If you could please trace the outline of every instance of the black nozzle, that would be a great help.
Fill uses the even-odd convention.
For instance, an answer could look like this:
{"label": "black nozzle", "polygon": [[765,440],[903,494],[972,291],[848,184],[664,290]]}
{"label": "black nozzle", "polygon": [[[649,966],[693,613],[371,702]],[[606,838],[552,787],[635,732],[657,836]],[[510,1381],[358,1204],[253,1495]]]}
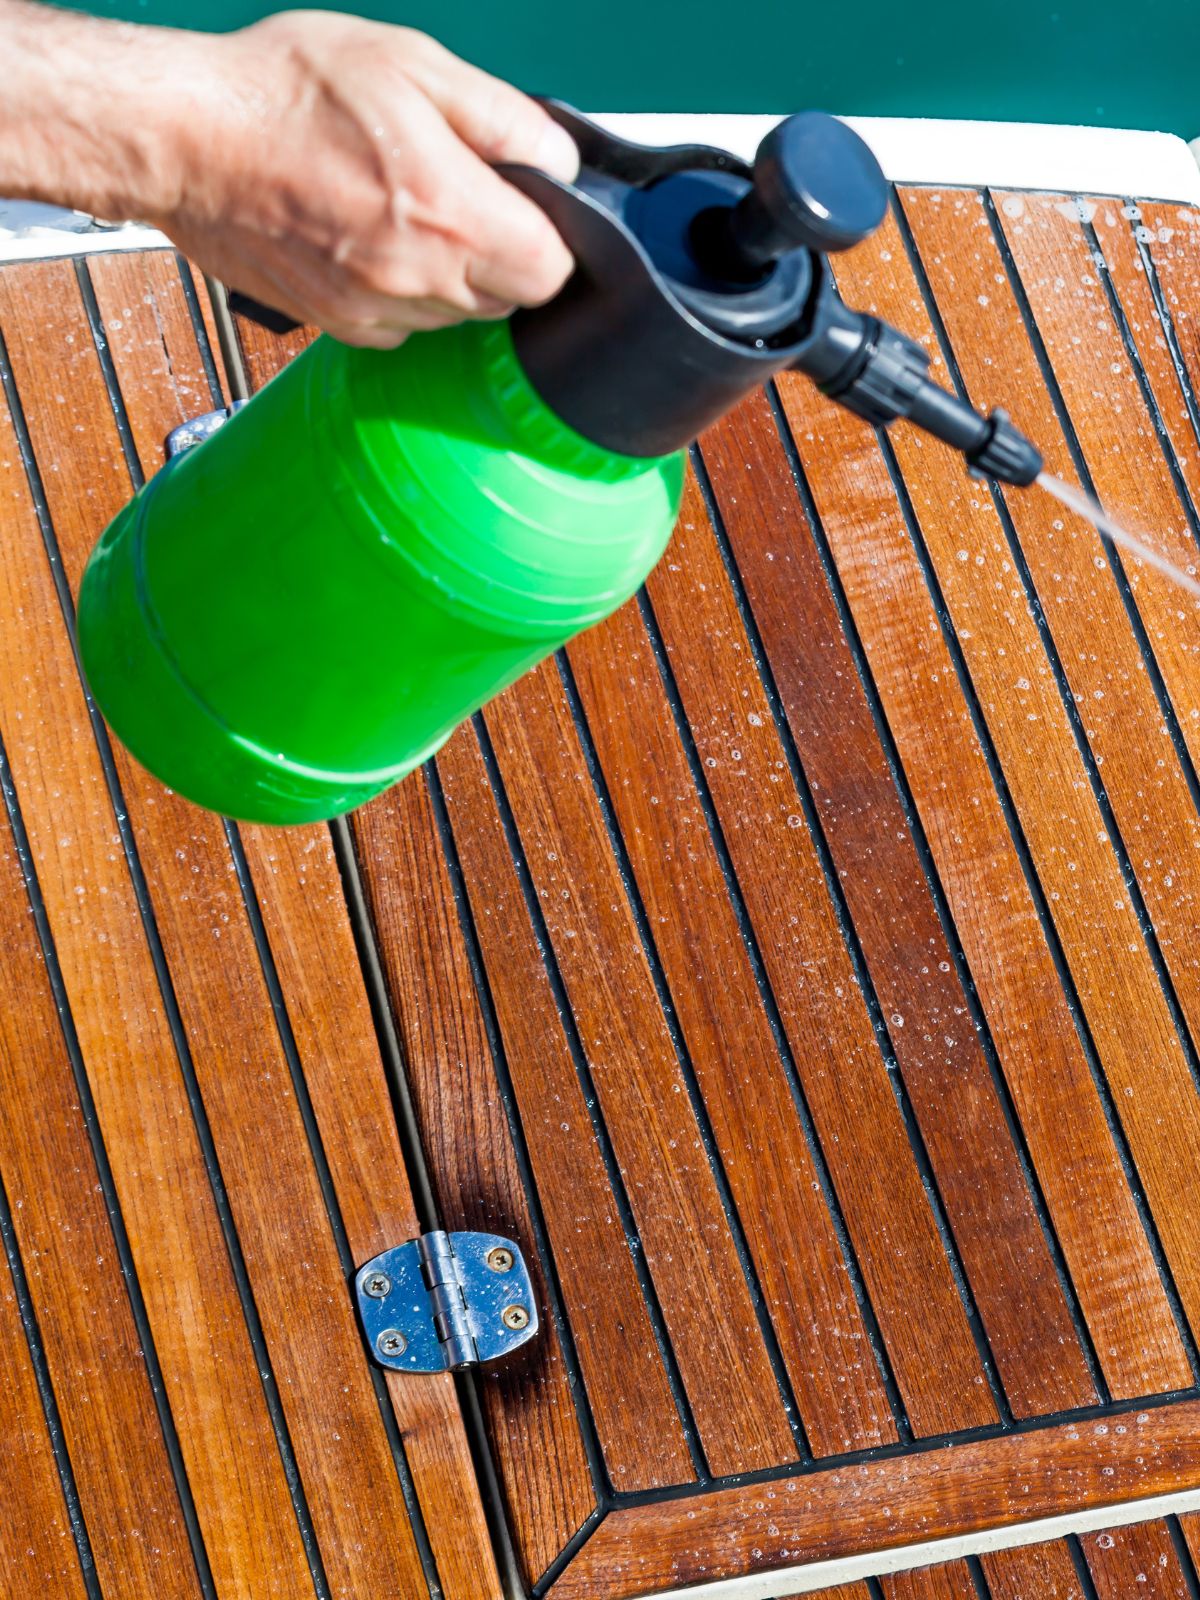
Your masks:
{"label": "black nozzle", "polygon": [[633,456],[665,454],[689,442],[751,390],[785,368],[804,372],[830,397],[881,427],[903,417],[959,450],[973,470],[1013,484],[1029,484],[1042,466],[1037,452],[999,412],[987,418],[931,381],[923,347],[873,317],[846,308],[837,294],[828,254],[858,245],[878,228],[887,211],[888,185],[872,152],[850,126],[817,111],[792,116],[772,129],[761,144],[752,170],[730,153],[694,145],[651,150],[610,135],[568,108],[552,103],[548,108],[579,144],[583,168],[574,186],[522,167],[502,170],[547,212],[576,257],[577,271],[553,301],[513,317],[514,347],[528,378],[550,408],[581,435],[609,449]]}
{"label": "black nozzle", "polygon": [[1003,410],[995,409],[988,418],[988,433],[982,444],[967,458],[971,473],[1019,486],[1030,486],[1044,469],[1043,457],[1034,445],[1017,430]]}
{"label": "black nozzle", "polygon": [[815,380],[823,393],[877,426],[885,426],[902,417],[961,452],[972,474],[1024,487],[1033,482],[1042,468],[1042,456],[999,409],[987,417],[975,411],[966,401],[935,383],[928,375],[929,357],[922,346],[876,318],[849,309],[834,295],[830,286],[818,305],[812,338],[793,365]]}

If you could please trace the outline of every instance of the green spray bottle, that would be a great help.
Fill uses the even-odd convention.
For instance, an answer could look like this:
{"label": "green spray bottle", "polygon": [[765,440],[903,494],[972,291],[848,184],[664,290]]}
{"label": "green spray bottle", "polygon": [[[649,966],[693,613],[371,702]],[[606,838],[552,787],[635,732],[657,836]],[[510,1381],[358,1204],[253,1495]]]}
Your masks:
{"label": "green spray bottle", "polygon": [[97,703],[119,738],[162,781],[203,806],[243,820],[287,825],[328,818],[370,800],[431,755],[462,720],[575,634],[603,619],[639,588],[667,545],[682,490],[685,445],[751,390],[785,367],[805,371],[830,395],[881,425],[904,414],[962,449],[973,469],[1014,482],[1032,481],[1041,459],[999,413],[985,419],[929,381],[921,347],[839,302],[825,255],[864,240],[883,219],[888,187],[869,149],[846,124],[814,112],[788,118],[767,136],[752,169],[724,151],[698,146],[653,150],[613,137],[562,105],[550,105],[581,148],[582,172],[571,186],[524,167],[503,171],[553,219],[578,263],[570,282],[550,304],[503,321],[416,335],[395,352],[356,351],[323,336],[201,443],[173,457],[101,536],[84,575],[77,618],[82,661]]}

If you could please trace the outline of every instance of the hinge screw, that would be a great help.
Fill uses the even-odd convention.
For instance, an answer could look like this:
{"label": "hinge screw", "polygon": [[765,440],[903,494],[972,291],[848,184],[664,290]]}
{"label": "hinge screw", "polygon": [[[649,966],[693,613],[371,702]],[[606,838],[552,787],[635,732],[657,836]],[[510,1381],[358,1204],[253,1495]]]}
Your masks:
{"label": "hinge screw", "polygon": [[377,1339],[377,1347],[381,1354],[388,1356],[397,1356],[403,1353],[407,1346],[407,1340],[403,1333],[394,1329],[387,1329],[380,1333]]}
{"label": "hinge screw", "polygon": [[497,1246],[490,1250],[486,1256],[486,1263],[491,1270],[498,1274],[506,1274],[512,1270],[515,1264],[513,1252],[506,1248]]}
{"label": "hinge screw", "polygon": [[529,1326],[530,1316],[526,1308],[520,1305],[515,1304],[507,1307],[501,1312],[501,1320],[504,1326],[513,1331],[520,1331]]}
{"label": "hinge screw", "polygon": [[364,1292],[370,1297],[380,1299],[386,1298],[390,1292],[392,1286],[390,1278],[382,1272],[373,1272],[364,1280],[363,1285]]}

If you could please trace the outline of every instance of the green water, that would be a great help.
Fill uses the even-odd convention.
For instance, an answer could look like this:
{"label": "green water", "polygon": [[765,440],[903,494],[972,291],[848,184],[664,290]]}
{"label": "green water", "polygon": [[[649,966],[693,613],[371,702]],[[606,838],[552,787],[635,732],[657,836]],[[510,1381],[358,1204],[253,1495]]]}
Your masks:
{"label": "green water", "polygon": [[[603,7],[533,0],[447,6],[443,0],[373,0],[343,9],[427,29],[460,54],[534,92],[550,93],[586,109],[784,112],[810,105],[848,114],[909,115],[1080,123],[1162,129],[1190,137],[1200,134],[1200,6],[1189,0],[1050,0],[1049,6],[942,0],[861,0],[852,6],[833,6],[814,0],[759,0],[737,6],[710,0],[649,4],[644,0],[608,0]],[[135,20],[226,29],[281,8],[249,0],[209,0],[203,7],[174,0],[93,0],[85,9]]]}

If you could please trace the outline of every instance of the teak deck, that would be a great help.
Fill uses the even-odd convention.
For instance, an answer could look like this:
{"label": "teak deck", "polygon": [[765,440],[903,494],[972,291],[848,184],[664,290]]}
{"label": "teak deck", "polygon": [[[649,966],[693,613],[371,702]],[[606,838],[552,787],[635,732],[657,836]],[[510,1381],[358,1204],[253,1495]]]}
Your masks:
{"label": "teak deck", "polygon": [[[152,251],[0,269],[0,772],[7,815],[0,852],[0,1240],[0,1596],[124,1600],[540,1594],[559,1600],[624,1600],[712,1583],[757,1598],[805,1586],[805,1566],[860,1555],[882,1573],[894,1552],[985,1532],[1014,1545],[1027,1525],[1200,1489],[1200,619],[1193,601],[1033,492],[995,496],[943,448],[898,427],[889,443],[786,377],[700,441],[676,538],[643,595],[484,710],[423,772],[332,830],[233,828],[168,794],[110,741],[81,684],[70,637],[73,599],[91,542],[161,456],[167,430],[228,398],[212,309],[184,264]],[[878,239],[838,264],[844,293],[927,341],[944,379],[1012,413],[1049,459],[1192,570],[1200,527],[1200,218],[1174,207],[909,189]],[[475,1378],[384,1376],[364,1354],[347,1283],[356,1263],[437,1224],[512,1233],[533,1263],[545,1330],[511,1365]],[[844,1586],[844,1600],[1180,1599],[1197,1593],[1200,1524],[1183,1515]],[[259,385],[304,342],[240,329],[247,381]]]}

